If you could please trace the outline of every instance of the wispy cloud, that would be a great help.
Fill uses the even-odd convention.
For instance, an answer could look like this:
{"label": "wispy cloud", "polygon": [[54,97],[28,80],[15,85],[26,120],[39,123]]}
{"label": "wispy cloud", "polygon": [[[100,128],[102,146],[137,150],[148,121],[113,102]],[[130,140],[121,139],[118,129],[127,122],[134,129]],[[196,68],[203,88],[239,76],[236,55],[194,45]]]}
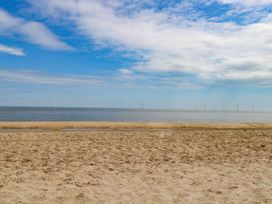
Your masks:
{"label": "wispy cloud", "polygon": [[166,75],[162,76],[158,74],[157,75],[138,72],[134,72],[130,70],[122,69],[107,76],[99,74],[97,75],[54,75],[36,71],[28,70],[13,70],[0,68],[0,82],[13,82],[21,84],[40,84],[58,86],[58,85],[87,86],[97,86],[114,87],[125,88],[123,87],[132,88],[157,89],[162,88],[177,89],[181,88],[188,89],[195,89],[204,88],[207,84],[199,81],[195,77],[191,76],[185,76],[181,77],[178,75],[168,75],[166,78]]}
{"label": "wispy cloud", "polygon": [[11,35],[13,34],[21,36],[23,39],[29,42],[43,47],[48,49],[59,50],[70,50],[72,49],[69,45],[62,41],[46,27],[46,26],[41,23],[34,21],[27,21],[21,18],[15,17],[11,15],[5,11],[0,8],[0,35]]}
{"label": "wispy cloud", "polygon": [[239,0],[206,0],[209,2],[216,2],[220,4],[222,5],[220,6],[228,6],[229,10],[222,16],[221,15],[221,20],[224,19],[230,18],[234,19],[238,19],[240,20],[242,24],[246,24],[255,23],[266,17],[272,10],[272,1],[270,0],[245,0],[247,1]]}
{"label": "wispy cloud", "polygon": [[21,56],[25,56],[25,54],[23,50],[24,49],[14,47],[10,47],[2,44],[0,44],[0,52],[5,53],[12,55]]}
{"label": "wispy cloud", "polygon": [[272,5],[272,0],[217,0],[220,2],[227,4],[237,4],[247,6],[254,6],[256,7]]}
{"label": "wispy cloud", "polygon": [[13,71],[5,69],[0,69],[0,81],[3,82],[7,82],[28,83],[36,84],[67,85],[81,85],[83,84],[88,85],[93,84],[97,84],[102,82],[102,80],[95,77],[89,76],[82,76],[62,75],[58,76],[54,75],[49,75],[45,73],[25,70],[15,70]]}

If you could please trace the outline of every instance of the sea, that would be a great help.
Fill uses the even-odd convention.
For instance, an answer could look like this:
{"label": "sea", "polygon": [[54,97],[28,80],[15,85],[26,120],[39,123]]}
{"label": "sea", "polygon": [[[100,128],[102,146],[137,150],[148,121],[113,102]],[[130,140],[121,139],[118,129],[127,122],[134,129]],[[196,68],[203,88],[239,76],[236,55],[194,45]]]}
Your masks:
{"label": "sea", "polygon": [[272,112],[242,111],[204,111],[182,110],[170,110],[148,109],[137,109],[115,108],[72,108],[50,107],[0,107],[0,121],[94,121],[117,122],[194,122],[233,123],[240,123],[255,122],[259,123],[264,122],[272,122]]}

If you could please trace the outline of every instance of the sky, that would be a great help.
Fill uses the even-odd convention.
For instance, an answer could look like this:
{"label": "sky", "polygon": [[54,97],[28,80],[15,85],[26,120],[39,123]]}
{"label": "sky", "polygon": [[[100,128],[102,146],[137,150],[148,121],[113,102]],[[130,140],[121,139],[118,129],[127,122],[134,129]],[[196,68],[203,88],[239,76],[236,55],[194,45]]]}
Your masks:
{"label": "sky", "polygon": [[253,105],[256,110],[272,110],[272,0],[167,0],[50,0],[0,0],[0,106],[50,106],[73,107],[119,107],[136,108],[144,106],[148,108],[165,108],[194,109],[224,109],[233,110],[238,103],[243,110],[251,110]]}

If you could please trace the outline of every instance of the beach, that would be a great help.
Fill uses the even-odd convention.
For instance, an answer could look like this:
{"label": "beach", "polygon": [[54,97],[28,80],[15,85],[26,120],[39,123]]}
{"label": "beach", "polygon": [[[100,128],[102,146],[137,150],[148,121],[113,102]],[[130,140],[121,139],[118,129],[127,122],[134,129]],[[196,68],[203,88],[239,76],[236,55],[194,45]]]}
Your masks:
{"label": "beach", "polygon": [[161,203],[272,203],[272,124],[259,124],[255,123],[239,124],[211,124],[145,123],[47,122],[0,122],[0,203]]}

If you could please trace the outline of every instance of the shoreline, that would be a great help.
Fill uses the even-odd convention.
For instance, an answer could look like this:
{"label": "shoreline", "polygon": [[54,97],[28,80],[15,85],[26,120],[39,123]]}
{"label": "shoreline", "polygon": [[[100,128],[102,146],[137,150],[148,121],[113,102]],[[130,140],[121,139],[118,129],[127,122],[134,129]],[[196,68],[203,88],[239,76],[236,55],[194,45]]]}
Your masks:
{"label": "shoreline", "polygon": [[0,130],[8,130],[6,129],[14,130],[29,129],[54,130],[73,129],[77,130],[84,129],[82,130],[101,129],[111,129],[109,130],[118,129],[152,129],[172,129],[176,130],[183,129],[208,129],[206,130],[215,129],[247,129],[251,130],[258,129],[272,129],[272,123],[184,123],[176,123],[168,122],[170,123],[162,122],[89,122],[71,121],[67,122],[63,121],[38,121],[24,122],[16,121],[12,122],[0,122]]}

